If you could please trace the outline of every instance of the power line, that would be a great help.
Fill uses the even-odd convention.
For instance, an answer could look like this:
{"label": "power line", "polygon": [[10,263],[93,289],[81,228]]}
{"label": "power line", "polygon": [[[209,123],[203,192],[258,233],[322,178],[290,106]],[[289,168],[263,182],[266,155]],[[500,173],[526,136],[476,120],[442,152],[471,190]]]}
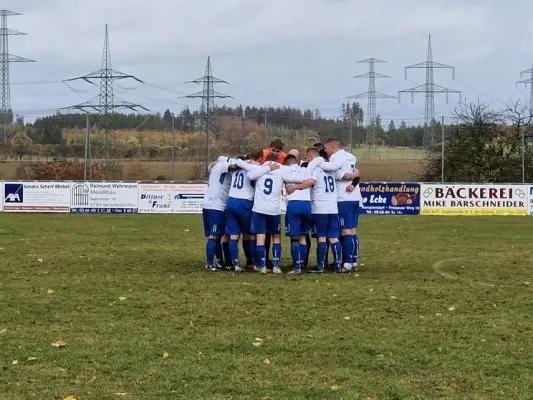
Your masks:
{"label": "power line", "polygon": [[435,139],[433,124],[435,120],[435,93],[446,94],[446,102],[448,103],[450,93],[455,93],[461,95],[460,91],[449,89],[434,83],[434,69],[452,69],[452,77],[455,78],[455,67],[433,61],[432,47],[431,42],[431,34],[429,34],[428,40],[427,61],[415,64],[405,67],[405,76],[407,80],[407,69],[426,69],[426,80],[425,84],[414,87],[410,89],[403,90],[398,92],[398,98],[400,102],[401,93],[411,93],[411,102],[414,102],[414,95],[418,93],[425,93],[425,128],[423,143],[425,147],[430,147],[434,145]]}
{"label": "power line", "polygon": [[529,101],[530,115],[533,115],[533,65],[532,68],[521,72],[521,76],[522,78],[525,74],[529,74],[529,78],[518,81],[516,84],[524,84],[525,87],[530,86],[530,99]]}
{"label": "power line", "polygon": [[134,111],[142,110],[151,111],[141,105],[129,102],[113,94],[113,82],[118,80],[131,79],[141,83],[145,83],[137,77],[112,69],[110,45],[109,40],[108,26],[106,23],[101,69],[86,75],[65,80],[64,82],[71,82],[77,80],[82,80],[92,85],[96,85],[92,80],[99,80],[100,92],[97,96],[83,103],[68,107],[62,108],[62,110],[78,110],[87,113],[93,111],[100,115],[100,124],[104,131],[103,159],[108,160],[115,158],[116,140],[116,135],[114,130],[111,126],[112,120],[112,116],[117,109],[128,109]]}
{"label": "power line", "polygon": [[366,133],[366,144],[373,146],[376,144],[375,131],[376,117],[377,113],[376,108],[376,99],[378,98],[382,99],[387,98],[398,98],[394,96],[375,91],[375,78],[390,78],[390,76],[375,72],[375,63],[385,63],[385,61],[374,58],[368,58],[357,62],[360,63],[369,63],[369,72],[354,76],[354,78],[368,78],[369,82],[367,92],[348,97],[356,99],[367,98],[368,100],[368,107],[367,111],[368,123],[369,128]]}
{"label": "power line", "polygon": [[[1,21],[0,28],[0,64],[1,86],[0,122],[0,124],[12,123],[12,115],[10,89],[10,63],[34,62],[36,61],[14,55],[9,53],[9,36],[19,35],[26,35],[26,33],[16,31],[8,29],[7,18],[9,16],[18,16],[22,14],[7,10],[0,10]],[[8,139],[7,138],[4,133],[4,140]]]}
{"label": "power line", "polygon": [[[231,96],[215,91],[215,84],[228,83],[227,81],[217,78],[212,75],[210,56],[208,56],[204,76],[185,83],[194,83],[203,85],[202,91],[185,96],[187,98],[201,98],[202,102],[200,114],[202,125],[202,131],[205,138],[205,162],[206,174],[207,174],[209,162],[209,147],[210,133],[212,129],[215,106],[214,98],[234,98]],[[214,136],[218,140],[218,134]]]}

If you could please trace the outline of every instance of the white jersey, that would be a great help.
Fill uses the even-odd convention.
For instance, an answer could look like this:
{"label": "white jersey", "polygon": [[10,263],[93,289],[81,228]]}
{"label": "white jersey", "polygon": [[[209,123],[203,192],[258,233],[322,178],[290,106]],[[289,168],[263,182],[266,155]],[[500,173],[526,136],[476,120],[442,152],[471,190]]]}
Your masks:
{"label": "white jersey", "polygon": [[[262,176],[256,181],[253,211],[257,213],[268,215],[280,215],[280,208],[282,197],[282,190],[284,183],[300,183],[304,180],[299,174],[297,169],[286,166],[282,166],[278,169],[267,173]],[[263,165],[268,165],[272,162],[268,162]]]}
{"label": "white jersey", "polygon": [[[313,172],[324,159],[322,157],[318,157],[308,163],[307,167],[301,167],[302,162],[298,165],[293,165],[289,167],[292,171],[304,181],[312,177]],[[297,190],[287,196],[287,201],[311,201],[311,188],[305,188],[307,189]],[[292,186],[292,184],[287,184],[287,187]]]}
{"label": "white jersey", "polygon": [[312,177],[316,182],[311,190],[311,202],[312,214],[338,214],[337,199],[337,187],[335,179],[336,172],[324,172],[321,168],[317,168],[312,172]]}
{"label": "white jersey", "polygon": [[224,211],[226,207],[226,203],[228,198],[231,182],[231,173],[227,171],[230,165],[235,161],[226,159],[224,160],[219,160],[215,165],[210,168],[210,173],[206,193],[204,197],[203,206],[204,209],[217,210]]}
{"label": "white jersey", "polygon": [[262,166],[243,161],[244,160],[236,159],[236,165],[243,169],[233,172],[231,185],[229,193],[229,197],[237,199],[241,199],[253,201],[255,190],[255,183],[254,181],[266,173],[270,170],[268,166]]}
{"label": "white jersey", "polygon": [[362,201],[359,185],[351,192],[347,192],[346,189],[351,183],[351,181],[341,180],[345,173],[352,173],[355,171],[357,160],[354,155],[343,150],[339,150],[331,156],[329,162],[320,163],[320,167],[329,172],[336,172],[337,185],[338,191],[338,202],[355,201],[362,203]]}

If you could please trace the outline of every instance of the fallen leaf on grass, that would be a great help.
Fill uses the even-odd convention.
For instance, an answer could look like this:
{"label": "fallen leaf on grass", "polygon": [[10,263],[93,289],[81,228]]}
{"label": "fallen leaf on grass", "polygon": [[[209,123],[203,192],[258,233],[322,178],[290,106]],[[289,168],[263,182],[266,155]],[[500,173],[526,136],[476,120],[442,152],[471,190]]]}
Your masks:
{"label": "fallen leaf on grass", "polygon": [[188,232],[189,232],[189,229],[186,229],[183,231]]}
{"label": "fallen leaf on grass", "polygon": [[256,337],[255,340],[257,342],[261,342],[264,340],[262,338]]}
{"label": "fallen leaf on grass", "polygon": [[398,298],[395,296],[390,296],[390,299],[394,299],[393,300]]}
{"label": "fallen leaf on grass", "polygon": [[447,337],[447,333],[445,332],[441,332],[440,334],[439,332],[439,336],[441,339],[445,339]]}
{"label": "fallen leaf on grass", "polygon": [[170,356],[168,352],[164,352],[162,356],[163,359],[167,359],[171,357]]}
{"label": "fallen leaf on grass", "polygon": [[126,393],[118,392],[120,393],[115,393],[115,395],[120,396],[125,396],[128,394]]}
{"label": "fallen leaf on grass", "polygon": [[373,292],[376,290],[374,289],[369,289],[369,292]]}
{"label": "fallen leaf on grass", "polygon": [[63,341],[59,340],[59,341],[52,343],[51,346],[55,348],[60,348],[65,347],[65,343]]}
{"label": "fallen leaf on grass", "polygon": [[0,334],[5,334],[7,332],[7,328],[3,328],[5,329],[0,330]]}
{"label": "fallen leaf on grass", "polygon": [[339,386],[335,385],[333,385],[332,387],[331,385],[331,390],[333,391],[337,391],[339,390]]}
{"label": "fallen leaf on grass", "polygon": [[347,316],[343,318],[345,319],[344,320],[348,321],[352,319],[351,318]]}
{"label": "fallen leaf on grass", "polygon": [[63,400],[77,400],[73,395],[69,395],[69,396],[63,398]]}
{"label": "fallen leaf on grass", "polygon": [[65,369],[61,368],[60,368],[58,373],[57,376],[59,378],[66,378],[67,376],[67,371]]}
{"label": "fallen leaf on grass", "polygon": [[48,289],[47,293],[51,295],[52,295],[56,292],[52,289]]}
{"label": "fallen leaf on grass", "polygon": [[260,342],[253,342],[252,344],[254,345],[252,346],[259,347],[263,344]]}
{"label": "fallen leaf on grass", "polygon": [[19,363],[18,360],[13,360],[12,363],[12,365],[17,365]]}
{"label": "fallen leaf on grass", "polygon": [[439,313],[434,314],[437,316],[441,316],[443,314]]}
{"label": "fallen leaf on grass", "polygon": [[452,306],[448,308],[448,311],[454,311],[457,309],[453,306]]}
{"label": "fallen leaf on grass", "polygon": [[118,301],[123,301],[127,299],[127,297],[122,296],[118,298],[120,300]]}
{"label": "fallen leaf on grass", "polygon": [[30,362],[37,361],[37,358],[35,357],[28,357],[28,360],[27,358],[26,362]]}
{"label": "fallen leaf on grass", "polygon": [[36,260],[40,263],[43,263],[43,259],[41,258],[40,258]]}
{"label": "fallen leaf on grass", "polygon": [[338,295],[337,294],[333,294],[332,297],[338,297]]}
{"label": "fallen leaf on grass", "polygon": [[270,363],[271,365],[271,362],[268,358],[264,360],[264,363],[269,365]]}
{"label": "fallen leaf on grass", "polygon": [[524,282],[524,285],[529,286],[530,284],[530,282]]}

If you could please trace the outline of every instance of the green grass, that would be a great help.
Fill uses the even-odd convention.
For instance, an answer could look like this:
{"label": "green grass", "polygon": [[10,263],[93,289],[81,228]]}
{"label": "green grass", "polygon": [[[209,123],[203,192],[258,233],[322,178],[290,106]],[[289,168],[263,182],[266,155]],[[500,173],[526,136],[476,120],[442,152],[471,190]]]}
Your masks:
{"label": "green grass", "polygon": [[425,156],[424,150],[420,149],[414,149],[406,147],[373,146],[363,146],[354,148],[353,153],[357,156],[358,160],[364,161],[369,160],[422,160]]}
{"label": "green grass", "polygon": [[[203,241],[199,216],[134,215],[130,216],[1,214],[0,219],[0,399],[60,399],[72,394],[77,399],[457,399],[527,399],[533,392],[533,299],[531,267],[533,263],[531,217],[362,217],[360,233],[364,266],[360,274],[292,277],[254,274],[208,273],[203,271]],[[51,343],[64,340],[65,348],[52,348]],[[284,258],[288,261],[288,247],[285,243]],[[261,338],[261,346],[255,347],[256,338]],[[161,358],[166,351],[171,358]]]}

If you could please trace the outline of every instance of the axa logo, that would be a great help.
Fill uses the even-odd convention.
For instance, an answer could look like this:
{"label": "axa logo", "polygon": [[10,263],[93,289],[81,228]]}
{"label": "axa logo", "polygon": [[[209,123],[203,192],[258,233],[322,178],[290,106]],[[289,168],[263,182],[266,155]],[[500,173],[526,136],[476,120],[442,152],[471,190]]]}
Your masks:
{"label": "axa logo", "polygon": [[5,183],[5,196],[4,201],[7,203],[22,203],[24,198],[23,194],[24,194],[23,188],[23,184],[11,184],[7,183],[6,185]]}

